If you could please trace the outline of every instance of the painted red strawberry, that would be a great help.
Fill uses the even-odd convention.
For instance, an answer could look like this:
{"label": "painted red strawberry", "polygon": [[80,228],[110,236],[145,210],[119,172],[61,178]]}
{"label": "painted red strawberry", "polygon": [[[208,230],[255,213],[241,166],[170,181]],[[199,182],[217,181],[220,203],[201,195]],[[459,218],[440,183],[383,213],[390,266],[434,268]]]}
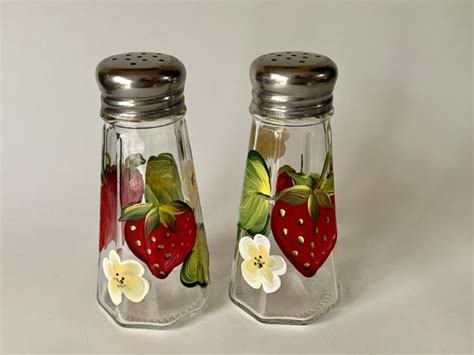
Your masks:
{"label": "painted red strawberry", "polygon": [[[276,187],[276,192],[282,191],[284,189],[293,186],[293,181],[289,175],[286,171],[283,171],[278,175]],[[292,172],[294,172],[293,168],[292,170],[291,168]]]}
{"label": "painted red strawberry", "polygon": [[[195,244],[197,231],[195,218],[191,209],[187,207],[186,211],[180,214],[175,215],[175,228],[166,227],[162,222],[148,233],[146,231],[145,218],[141,218],[136,220],[129,220],[125,223],[124,232],[126,242],[133,253],[147,265],[152,274],[158,278],[164,279],[177,266],[181,264],[192,250]],[[186,205],[181,202],[180,204]]]}
{"label": "painted red strawberry", "polygon": [[[314,174],[314,178],[292,172],[284,171],[279,174],[277,181],[277,193],[286,194],[285,198],[276,199],[271,216],[271,226],[274,238],[285,255],[299,272],[307,277],[313,276],[326,260],[335,246],[337,238],[335,207],[335,202],[332,185],[332,175],[324,180],[323,186],[318,186],[319,175]],[[306,179],[315,183],[303,184],[295,184],[294,179],[300,183]],[[325,164],[324,172],[330,166]],[[331,191],[330,196],[323,190]],[[327,182],[331,181],[331,188]],[[326,176],[325,172],[320,176]]]}
{"label": "painted red strawberry", "polygon": [[117,170],[115,165],[107,165],[102,175],[102,182],[100,192],[100,221],[99,244],[99,252],[111,241],[115,238],[117,230]]}
{"label": "painted red strawberry", "polygon": [[[127,245],[133,253],[147,265],[152,274],[158,278],[164,279],[176,267],[184,262],[187,256],[191,254],[196,243],[197,226],[192,208],[183,201],[180,178],[176,163],[172,155],[168,153],[162,153],[157,156],[152,156],[148,159],[145,171],[144,196],[146,201],[125,206],[122,210],[120,221],[125,221],[124,228],[124,234]],[[128,162],[129,166],[136,166],[145,160],[140,156],[135,154]],[[141,196],[136,195],[137,200],[141,202]],[[138,183],[138,191],[143,186]],[[138,174],[134,177],[138,179]]]}

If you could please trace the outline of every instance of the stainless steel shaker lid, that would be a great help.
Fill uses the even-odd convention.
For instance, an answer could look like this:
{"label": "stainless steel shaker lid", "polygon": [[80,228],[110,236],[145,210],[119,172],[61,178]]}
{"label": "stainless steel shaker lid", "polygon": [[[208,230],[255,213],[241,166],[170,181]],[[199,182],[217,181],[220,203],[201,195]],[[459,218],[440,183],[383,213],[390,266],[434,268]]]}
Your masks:
{"label": "stainless steel shaker lid", "polygon": [[300,118],[324,115],[333,109],[332,103],[333,99],[332,94],[337,77],[337,66],[330,58],[316,53],[296,51],[264,54],[253,61],[250,68],[250,75],[252,86],[252,101],[250,107],[250,113],[276,118]]}
{"label": "stainless steel shaker lid", "polygon": [[102,102],[101,115],[105,120],[114,121],[129,121],[133,122],[154,120],[165,116],[184,114],[186,110],[184,99],[184,89],[186,73],[183,63],[171,55],[151,52],[136,52],[114,55],[106,58],[99,63],[96,70],[96,77],[101,93]]}

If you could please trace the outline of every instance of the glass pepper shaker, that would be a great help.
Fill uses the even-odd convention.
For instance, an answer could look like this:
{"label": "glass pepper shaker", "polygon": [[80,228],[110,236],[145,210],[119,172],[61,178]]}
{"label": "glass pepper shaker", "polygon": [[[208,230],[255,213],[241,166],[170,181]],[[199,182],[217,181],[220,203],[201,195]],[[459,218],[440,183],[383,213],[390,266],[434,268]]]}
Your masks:
{"label": "glass pepper shaker", "polygon": [[265,54],[254,60],[250,68],[250,75],[253,88],[250,109],[253,118],[240,207],[237,238],[229,296],[233,302],[262,323],[308,324],[331,309],[340,300],[333,251],[337,240],[331,132],[330,119],[333,115],[332,94],[337,76],[337,67],[331,59],[320,54],[294,51]]}
{"label": "glass pepper shaker", "polygon": [[96,74],[102,101],[101,116],[104,121],[100,201],[99,264],[97,297],[100,304],[118,324],[128,327],[157,328],[168,326],[186,317],[200,312],[205,307],[209,286],[209,270],[208,252],[191,151],[185,119],[184,89],[186,73],[184,65],[176,58],[165,54],[149,52],[139,52],[115,55],[102,60],[97,67]]}

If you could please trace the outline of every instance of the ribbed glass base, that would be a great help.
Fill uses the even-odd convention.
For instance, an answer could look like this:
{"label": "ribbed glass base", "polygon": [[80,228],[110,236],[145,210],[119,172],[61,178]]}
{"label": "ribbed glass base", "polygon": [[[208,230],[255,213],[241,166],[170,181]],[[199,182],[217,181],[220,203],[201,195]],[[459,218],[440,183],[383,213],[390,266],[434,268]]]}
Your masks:
{"label": "ribbed glass base", "polygon": [[[115,322],[122,327],[133,328],[158,329],[164,329],[176,326],[186,321],[190,318],[203,312],[207,305],[206,299],[208,288],[202,290],[203,292],[201,296],[196,295],[195,302],[190,304],[185,308],[173,314],[169,310],[160,314],[160,312],[150,312],[150,302],[146,305],[134,304],[130,302],[126,305],[115,306],[108,298],[106,294],[102,295],[98,294],[98,303]],[[173,303],[172,299],[170,297],[170,303]],[[108,292],[104,288],[102,291]],[[162,300],[160,304],[164,304]]]}
{"label": "ribbed glass base", "polygon": [[[256,290],[251,288],[239,274],[231,285],[229,295],[232,302],[259,321],[264,323],[279,324],[293,324],[302,325],[311,323],[325,314],[335,306],[340,300],[339,287],[337,283],[334,259],[332,254],[313,278],[305,278],[296,273],[288,273],[282,277],[282,282],[286,285],[276,292],[268,295],[262,289]],[[239,267],[235,273],[240,274]]]}

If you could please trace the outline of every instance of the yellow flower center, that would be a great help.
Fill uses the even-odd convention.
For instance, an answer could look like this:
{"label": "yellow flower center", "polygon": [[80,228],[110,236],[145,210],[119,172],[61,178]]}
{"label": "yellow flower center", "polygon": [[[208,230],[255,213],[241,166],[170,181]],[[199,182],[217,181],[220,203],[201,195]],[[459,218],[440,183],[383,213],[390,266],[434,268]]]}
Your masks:
{"label": "yellow flower center", "polygon": [[254,257],[254,265],[255,265],[259,268],[263,268],[265,264],[265,262],[262,257],[263,256],[259,255]]}
{"label": "yellow flower center", "polygon": [[126,287],[125,280],[125,276],[120,276],[119,272],[118,274],[117,272],[113,278],[113,279],[116,283],[117,287],[120,288]]}

